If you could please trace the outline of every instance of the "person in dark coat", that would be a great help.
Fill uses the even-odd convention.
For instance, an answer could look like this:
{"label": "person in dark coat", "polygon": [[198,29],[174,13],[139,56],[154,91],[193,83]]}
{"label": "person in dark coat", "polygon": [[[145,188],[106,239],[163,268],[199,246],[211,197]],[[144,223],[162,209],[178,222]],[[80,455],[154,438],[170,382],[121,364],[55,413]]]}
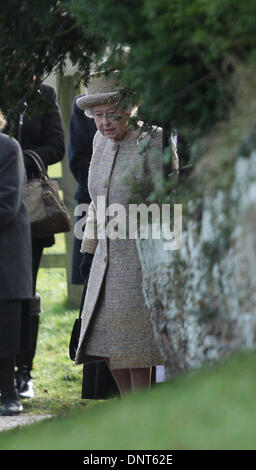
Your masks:
{"label": "person in dark coat", "polygon": [[[25,183],[26,177],[23,159],[20,147],[16,141],[3,134],[0,134],[0,385],[2,406],[1,415],[14,415],[20,413],[23,409],[15,390],[14,370],[15,366],[15,358],[20,348],[21,330],[21,318],[22,302],[32,296],[31,248],[30,224],[25,203]],[[0,117],[0,124],[4,122]]]}
{"label": "person in dark coat", "polygon": [[[25,111],[21,114],[14,133],[14,137],[18,140],[22,149],[27,176],[28,181],[36,171],[33,160],[27,155],[26,150],[34,150],[42,159],[46,167],[62,160],[65,154],[64,133],[61,117],[54,88],[47,85],[42,85],[36,92],[37,111],[32,110],[29,102],[25,104]],[[17,370],[16,375],[17,387],[21,398],[32,398],[34,395],[31,373],[33,366],[33,361],[36,351],[39,323],[39,316],[41,309],[41,300],[40,295],[36,293],[36,288],[37,276],[43,252],[44,247],[51,247],[54,243],[54,236],[49,236],[45,237],[32,239],[32,263],[33,285],[33,297],[24,301],[22,306],[23,312],[23,318],[30,318],[31,341],[31,345],[29,349],[22,349],[17,357]],[[9,128],[8,124],[4,131],[8,134]]]}
{"label": "person in dark coat", "polygon": [[[90,199],[87,183],[88,177],[88,172],[92,154],[92,144],[96,129],[95,123],[84,114],[82,110],[78,108],[75,101],[77,96],[73,102],[70,122],[69,126],[68,143],[68,150],[69,168],[75,179],[78,184],[74,197],[76,201],[77,205],[82,204],[90,204]],[[72,284],[79,285],[84,284],[79,268],[81,263],[82,256],[80,252],[81,242],[75,235],[73,245],[72,274]],[[84,212],[80,215],[76,216],[76,222],[78,222],[85,216]]]}
{"label": "person in dark coat", "polygon": [[[88,174],[92,153],[92,142],[97,129],[94,120],[88,118],[76,103],[77,96],[74,100],[72,106],[72,110],[69,128],[68,143],[68,152],[69,166],[72,173],[78,184],[74,197],[76,201],[77,205],[88,204],[91,202],[88,190]],[[93,399],[102,399],[117,395],[119,395],[119,391],[113,378],[105,362],[103,361],[95,363],[85,364],[83,368],[82,398]],[[82,259],[81,248],[81,240],[74,235],[72,265],[72,277],[71,282],[76,285],[84,285],[85,279],[82,274],[80,267]],[[85,213],[81,212],[76,218],[76,223],[81,222],[85,217]],[[86,288],[84,289],[83,294],[84,296]]]}

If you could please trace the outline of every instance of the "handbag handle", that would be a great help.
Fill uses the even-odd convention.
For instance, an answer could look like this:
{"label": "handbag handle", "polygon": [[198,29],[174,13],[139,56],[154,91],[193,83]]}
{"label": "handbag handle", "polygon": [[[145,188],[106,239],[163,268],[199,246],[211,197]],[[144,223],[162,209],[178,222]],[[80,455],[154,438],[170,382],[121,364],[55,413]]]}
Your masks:
{"label": "handbag handle", "polygon": [[42,159],[41,158],[35,151],[31,150],[25,150],[26,154],[27,155],[32,158],[32,159],[36,165],[39,171],[39,172],[45,180],[48,179],[48,174]]}

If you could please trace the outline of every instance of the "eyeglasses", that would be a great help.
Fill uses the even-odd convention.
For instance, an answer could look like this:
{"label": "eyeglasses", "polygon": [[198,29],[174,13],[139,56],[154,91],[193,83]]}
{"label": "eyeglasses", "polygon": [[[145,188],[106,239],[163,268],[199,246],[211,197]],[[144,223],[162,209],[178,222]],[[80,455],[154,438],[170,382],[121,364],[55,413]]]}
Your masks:
{"label": "eyeglasses", "polygon": [[104,117],[108,120],[113,120],[118,118],[118,114],[114,111],[109,111],[105,113],[99,112],[94,112],[93,115],[95,119],[99,120],[103,120],[104,118]]}

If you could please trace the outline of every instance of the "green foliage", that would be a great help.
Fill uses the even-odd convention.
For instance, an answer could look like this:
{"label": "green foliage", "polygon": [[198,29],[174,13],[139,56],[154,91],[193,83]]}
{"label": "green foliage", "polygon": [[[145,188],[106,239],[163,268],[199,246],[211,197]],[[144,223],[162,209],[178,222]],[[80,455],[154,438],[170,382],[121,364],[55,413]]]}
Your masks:
{"label": "green foliage", "polygon": [[253,127],[251,131],[242,142],[240,146],[237,151],[237,155],[240,155],[244,157],[249,157],[256,147],[256,127],[254,124]]}
{"label": "green foliage", "polygon": [[45,0],[41,2],[34,0],[8,0],[0,12],[0,52],[1,56],[0,67],[1,94],[0,107],[10,119],[24,109],[24,99],[28,99],[38,87],[44,78],[52,72],[55,67],[61,72],[68,57],[74,65],[76,62],[81,77],[86,77],[88,73],[91,53],[98,48],[96,40],[90,35],[86,35],[86,17],[79,28],[73,16],[64,7],[64,3],[57,0]]}
{"label": "green foliage", "polygon": [[23,96],[28,97],[33,89],[55,68],[62,72],[67,57],[78,66],[78,78],[86,81],[91,62],[104,62],[103,68],[120,68],[122,81],[135,93],[129,96],[140,104],[139,112],[141,117],[150,123],[172,126],[182,132],[191,142],[203,133],[207,133],[215,123],[227,117],[236,97],[236,72],[238,63],[255,63],[255,43],[256,35],[255,22],[256,4],[255,0],[234,3],[233,0],[193,0],[125,0],[118,3],[114,0],[47,0],[40,2],[33,0],[7,0],[0,14],[0,76],[2,87],[0,107],[7,113],[19,102],[20,110],[23,105]]}
{"label": "green foliage", "polygon": [[[132,0],[117,3],[113,0],[89,0],[85,2],[75,1],[77,14],[81,16],[90,12],[88,27],[93,34],[106,39],[111,49],[108,66],[120,66],[125,83],[136,91],[138,99],[143,103],[142,111],[149,121],[161,124],[171,122],[174,127],[187,129],[191,140],[200,133],[208,131],[214,123],[226,116],[234,99],[235,88],[234,77],[237,62],[255,60],[255,44],[256,34],[254,24],[256,5],[254,0],[248,0],[234,4],[232,0],[222,1],[192,0]],[[123,53],[125,46],[130,52]]]}

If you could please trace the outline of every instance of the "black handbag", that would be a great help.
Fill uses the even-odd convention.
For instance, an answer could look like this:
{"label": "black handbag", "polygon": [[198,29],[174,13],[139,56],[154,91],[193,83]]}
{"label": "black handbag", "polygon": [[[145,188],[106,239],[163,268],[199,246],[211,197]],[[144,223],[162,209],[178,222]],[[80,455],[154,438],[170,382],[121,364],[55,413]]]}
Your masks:
{"label": "black handbag", "polygon": [[49,177],[43,162],[39,155],[35,152],[31,150],[26,150],[26,156],[30,157],[36,165],[38,173],[36,177],[27,181],[26,188],[26,200],[31,226],[31,233],[33,238],[39,238],[55,234],[69,231],[71,228],[71,220],[67,210],[59,194],[59,186],[57,182]]}
{"label": "black handbag", "polygon": [[73,327],[70,339],[69,348],[69,356],[72,361],[75,361],[76,353],[78,346],[79,339],[80,335],[81,325],[81,316],[79,316],[75,321]]}
{"label": "black handbag", "polygon": [[79,339],[80,335],[82,318],[81,317],[83,309],[84,301],[86,293],[89,276],[90,275],[88,275],[84,283],[84,285],[81,300],[79,313],[79,317],[75,319],[72,330],[69,345],[69,356],[72,361],[75,361],[76,354],[78,347]]}

